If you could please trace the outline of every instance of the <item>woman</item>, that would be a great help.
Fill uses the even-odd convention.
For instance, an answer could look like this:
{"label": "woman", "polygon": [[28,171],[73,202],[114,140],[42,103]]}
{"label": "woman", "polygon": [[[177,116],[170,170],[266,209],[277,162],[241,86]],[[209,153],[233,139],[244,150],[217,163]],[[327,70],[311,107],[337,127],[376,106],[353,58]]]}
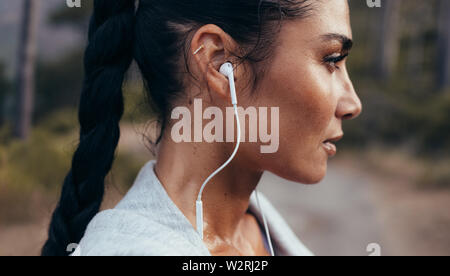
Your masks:
{"label": "woman", "polygon": [[[136,11],[133,0],[96,0],[89,30],[89,41],[85,55],[85,79],[79,113],[81,129],[80,144],[74,156],[71,169],[64,183],[61,198],[50,223],[49,238],[42,250],[42,255],[68,255],[67,246],[72,243],[80,244],[76,254],[87,255],[269,255],[273,244],[274,255],[311,255],[266,198],[261,197],[261,212],[255,205],[254,191],[264,170],[270,171],[286,179],[306,184],[318,183],[325,176],[328,158],[336,153],[335,142],[342,138],[342,120],[357,118],[362,108],[346,70],[345,61],[352,44],[348,4],[346,0],[325,1],[317,0],[294,1],[290,0],[198,0],[194,1],[140,0]],[[261,142],[242,143],[233,161],[210,181],[203,192],[203,206],[204,236],[203,241],[195,230],[195,202],[203,181],[231,155],[236,143],[175,142],[171,131],[176,121],[170,119],[174,108],[183,106],[193,113],[195,100],[202,100],[202,108],[217,107],[224,112],[230,103],[228,80],[219,70],[226,61],[233,63],[237,94],[240,107],[277,107],[279,111],[279,148],[271,154],[260,152]],[[134,57],[145,81],[151,103],[159,112],[161,120],[161,134],[158,139],[157,161],[151,161],[144,166],[130,191],[114,209],[97,213],[103,197],[104,179],[111,167],[119,136],[119,121],[123,113],[122,80]],[[266,218],[271,237],[263,233],[263,214]]]}

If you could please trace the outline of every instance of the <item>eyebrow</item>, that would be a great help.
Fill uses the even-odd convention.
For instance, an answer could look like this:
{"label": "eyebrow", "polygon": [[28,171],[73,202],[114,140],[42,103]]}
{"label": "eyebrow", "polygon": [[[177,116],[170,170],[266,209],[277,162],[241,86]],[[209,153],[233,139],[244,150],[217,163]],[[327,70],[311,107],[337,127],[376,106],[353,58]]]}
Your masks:
{"label": "eyebrow", "polygon": [[330,33],[321,36],[322,40],[327,41],[337,40],[338,41],[342,44],[342,50],[345,51],[350,51],[353,46],[353,40],[348,37],[344,35],[335,33]]}

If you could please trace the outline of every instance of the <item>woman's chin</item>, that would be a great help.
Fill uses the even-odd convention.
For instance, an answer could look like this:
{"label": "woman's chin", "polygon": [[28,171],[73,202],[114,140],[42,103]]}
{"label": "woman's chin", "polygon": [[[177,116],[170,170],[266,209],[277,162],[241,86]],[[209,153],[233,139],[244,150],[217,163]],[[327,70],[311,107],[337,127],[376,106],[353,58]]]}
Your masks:
{"label": "woman's chin", "polygon": [[312,185],[320,183],[324,178],[326,173],[327,172],[323,173],[318,172],[309,175],[303,178],[305,179],[302,181],[299,182],[306,185]]}
{"label": "woman's chin", "polygon": [[278,175],[281,177],[288,180],[299,183],[307,185],[312,185],[317,184],[323,180],[326,174],[327,170],[327,162],[322,163],[317,165],[313,164],[302,165],[297,167],[292,168],[289,170],[290,172],[284,175]]}

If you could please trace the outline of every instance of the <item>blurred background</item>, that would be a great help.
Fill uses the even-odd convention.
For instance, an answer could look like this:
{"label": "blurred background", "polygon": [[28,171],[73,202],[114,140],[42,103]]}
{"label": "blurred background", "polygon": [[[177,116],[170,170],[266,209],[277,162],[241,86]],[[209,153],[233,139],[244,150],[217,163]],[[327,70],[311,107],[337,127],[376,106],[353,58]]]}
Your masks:
{"label": "blurred background", "polygon": [[[355,46],[348,61],[348,68],[355,87],[365,108],[359,119],[344,123],[345,139],[339,143],[340,153],[330,161],[327,177],[318,185],[306,186],[286,181],[266,172],[260,188],[283,215],[302,241],[317,255],[369,255],[377,252],[383,255],[450,255],[450,21],[450,0],[383,0],[381,8],[369,8],[365,0],[350,0]],[[92,1],[82,1],[82,8],[68,8],[65,0],[2,0],[0,6],[0,255],[38,255],[45,239],[50,216],[57,201],[63,180],[70,167],[70,162],[78,140],[77,108],[83,76],[82,62]],[[122,135],[112,173],[107,178],[106,195],[102,209],[112,208],[132,184],[140,168],[153,157],[144,139],[154,115],[145,102],[142,85],[139,76],[131,69],[131,79],[125,84],[126,113],[121,123]]]}

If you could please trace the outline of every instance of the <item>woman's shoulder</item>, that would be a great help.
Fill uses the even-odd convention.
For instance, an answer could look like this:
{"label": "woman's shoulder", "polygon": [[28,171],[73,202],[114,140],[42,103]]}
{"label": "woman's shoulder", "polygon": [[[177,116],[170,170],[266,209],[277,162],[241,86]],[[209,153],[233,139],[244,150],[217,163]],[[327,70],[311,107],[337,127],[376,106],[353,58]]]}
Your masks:
{"label": "woman's shoulder", "polygon": [[154,161],[149,161],[143,166],[134,183],[127,193],[114,208],[99,212],[89,223],[79,246],[82,255],[185,255],[189,256],[196,255],[209,255],[208,251],[201,241],[194,228],[172,202],[153,172]]}
{"label": "woman's shoulder", "polygon": [[141,214],[127,210],[117,209],[110,209],[98,213],[90,222],[82,239],[80,242],[76,251],[73,255],[82,256],[156,256],[205,255],[204,251],[193,243],[179,232],[167,226],[150,219]]}

